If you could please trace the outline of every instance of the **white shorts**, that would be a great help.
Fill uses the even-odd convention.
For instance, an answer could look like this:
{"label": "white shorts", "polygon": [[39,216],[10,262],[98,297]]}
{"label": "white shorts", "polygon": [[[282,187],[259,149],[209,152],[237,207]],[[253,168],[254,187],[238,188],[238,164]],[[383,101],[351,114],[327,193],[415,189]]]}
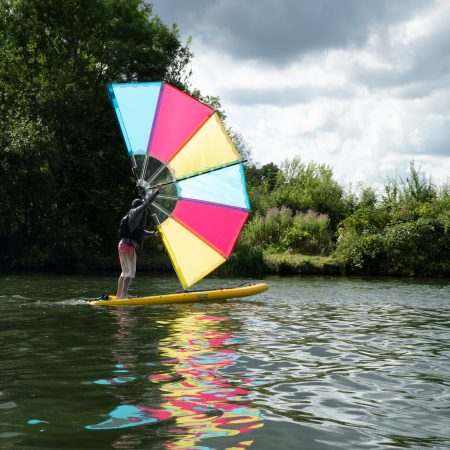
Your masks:
{"label": "white shorts", "polygon": [[125,278],[135,278],[136,270],[136,263],[137,257],[135,248],[129,244],[119,244],[118,250],[120,263],[122,270],[121,276]]}

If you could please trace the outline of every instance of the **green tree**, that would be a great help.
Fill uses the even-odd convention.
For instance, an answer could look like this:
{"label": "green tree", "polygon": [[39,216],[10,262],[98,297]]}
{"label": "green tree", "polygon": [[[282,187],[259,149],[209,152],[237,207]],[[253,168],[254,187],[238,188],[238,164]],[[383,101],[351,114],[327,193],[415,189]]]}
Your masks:
{"label": "green tree", "polygon": [[316,212],[325,214],[329,217],[331,229],[335,230],[339,222],[346,217],[349,211],[349,206],[346,200],[344,190],[333,178],[332,170],[329,166],[312,162],[305,165],[298,156],[289,161],[286,161],[282,164],[280,173],[278,175],[277,184],[271,196],[275,207],[286,206],[294,211],[305,212],[311,210]]}
{"label": "green tree", "polygon": [[92,260],[98,252],[112,250],[117,235],[117,222],[133,190],[132,180],[126,176],[128,164],[126,155],[105,87],[108,82],[165,80],[181,88],[185,88],[189,77],[188,64],[191,58],[189,46],[181,44],[177,27],[168,28],[157,16],[152,15],[152,7],[141,0],[0,0],[0,176],[2,180],[0,191],[0,207],[3,211],[0,226],[1,261],[6,265],[67,267]]}
{"label": "green tree", "polygon": [[273,163],[266,164],[260,167],[255,164],[250,163],[245,166],[245,172],[247,181],[247,185],[251,206],[253,212],[258,212],[265,214],[268,209],[274,206],[274,204],[271,198],[271,194],[275,187],[277,182],[278,172],[281,170]]}
{"label": "green tree", "polygon": [[385,185],[382,202],[375,204],[371,201],[359,204],[357,210],[340,223],[337,253],[345,259],[348,269],[354,273],[421,276],[430,275],[450,275],[450,202],[445,189],[439,190],[431,180],[425,178],[411,162],[409,176],[405,179],[388,179]]}
{"label": "green tree", "polygon": [[421,171],[421,167],[417,168],[414,161],[411,161],[409,166],[410,172],[408,176],[404,180],[402,177],[388,178],[385,184],[382,199],[385,204],[396,204],[407,201],[427,202],[437,198],[438,194],[437,188],[429,177],[428,180]]}

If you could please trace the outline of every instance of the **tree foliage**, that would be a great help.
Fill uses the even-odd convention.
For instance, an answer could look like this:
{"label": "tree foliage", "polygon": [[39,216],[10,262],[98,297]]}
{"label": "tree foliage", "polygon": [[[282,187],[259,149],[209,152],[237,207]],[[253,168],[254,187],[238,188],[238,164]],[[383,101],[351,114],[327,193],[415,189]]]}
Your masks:
{"label": "tree foliage", "polygon": [[286,207],[295,212],[303,212],[312,211],[329,216],[331,230],[336,230],[337,225],[351,210],[351,204],[348,200],[344,190],[333,178],[332,169],[326,165],[313,163],[304,164],[298,156],[291,160],[287,160],[279,167],[272,163],[259,167],[254,165],[247,167],[246,172],[249,188],[250,197],[253,208],[265,214],[269,208],[279,208]]}
{"label": "tree foliage", "polygon": [[187,69],[191,54],[188,46],[180,42],[177,28],[164,25],[143,0],[0,0],[0,176],[2,180],[0,191],[0,207],[3,212],[0,224],[0,243],[3,263],[30,267],[49,266],[57,267],[75,265],[80,262],[84,265],[104,249],[111,248],[116,238],[116,223],[133,190],[132,180],[124,176],[128,163],[116,122],[107,95],[105,85],[110,82],[165,80],[181,88],[187,84],[189,73]]}
{"label": "tree foliage", "polygon": [[354,273],[417,276],[450,275],[450,197],[443,191],[439,196],[438,189],[431,180],[424,177],[412,162],[410,166],[410,175],[405,179],[390,179],[386,182],[383,197],[378,205],[364,205],[340,223],[337,253],[345,259],[348,269]]}
{"label": "tree foliage", "polygon": [[300,211],[305,212],[309,210],[325,214],[330,218],[330,225],[334,230],[337,225],[348,213],[348,206],[346,202],[344,189],[333,179],[332,169],[328,166],[312,162],[306,165],[297,157],[289,161],[285,161],[281,168],[276,189],[273,194],[275,204],[278,208],[283,205],[288,207],[295,211]]}
{"label": "tree foliage", "polygon": [[272,253],[281,253],[285,252],[298,253],[309,255],[322,255],[329,254],[333,249],[328,216],[310,211],[303,213],[299,213],[294,214],[289,208],[283,207],[269,209],[264,216],[259,213],[256,214],[245,229],[242,239],[255,246],[262,245],[265,251]]}

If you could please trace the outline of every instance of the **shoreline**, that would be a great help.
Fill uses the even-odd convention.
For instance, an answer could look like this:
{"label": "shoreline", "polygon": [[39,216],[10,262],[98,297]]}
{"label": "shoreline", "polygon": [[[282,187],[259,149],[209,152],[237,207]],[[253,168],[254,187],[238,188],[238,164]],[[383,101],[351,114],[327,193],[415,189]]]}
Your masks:
{"label": "shoreline", "polygon": [[[424,275],[392,273],[357,273],[347,270],[343,260],[334,256],[324,256],[283,253],[278,254],[268,253],[263,255],[262,260],[263,266],[262,270],[254,273],[248,272],[243,275],[234,271],[226,264],[220,267],[210,277],[216,276],[220,278],[235,277],[261,277],[274,275],[287,276],[321,276],[344,277],[407,278],[419,279],[430,278],[448,278],[450,274],[438,272]],[[11,274],[41,274],[68,275],[118,275],[120,271],[120,266],[116,255],[108,257],[100,257],[91,265],[87,267],[60,268],[48,267],[42,267],[33,269],[28,267],[0,267],[0,273],[4,275]],[[137,264],[137,272],[143,274],[175,274],[170,259],[164,255],[156,255],[152,257],[141,256]]]}

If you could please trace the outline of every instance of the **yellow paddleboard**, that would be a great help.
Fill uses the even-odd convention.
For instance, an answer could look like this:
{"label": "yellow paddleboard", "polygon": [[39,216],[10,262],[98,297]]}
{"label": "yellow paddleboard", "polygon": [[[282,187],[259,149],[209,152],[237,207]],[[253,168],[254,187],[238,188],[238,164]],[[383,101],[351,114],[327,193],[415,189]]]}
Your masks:
{"label": "yellow paddleboard", "polygon": [[123,299],[118,299],[114,296],[109,296],[105,299],[91,301],[90,304],[96,306],[126,306],[149,305],[204,301],[217,300],[244,297],[254,295],[268,290],[268,285],[265,283],[256,283],[243,286],[210,290],[185,292],[167,294],[154,296]]}

